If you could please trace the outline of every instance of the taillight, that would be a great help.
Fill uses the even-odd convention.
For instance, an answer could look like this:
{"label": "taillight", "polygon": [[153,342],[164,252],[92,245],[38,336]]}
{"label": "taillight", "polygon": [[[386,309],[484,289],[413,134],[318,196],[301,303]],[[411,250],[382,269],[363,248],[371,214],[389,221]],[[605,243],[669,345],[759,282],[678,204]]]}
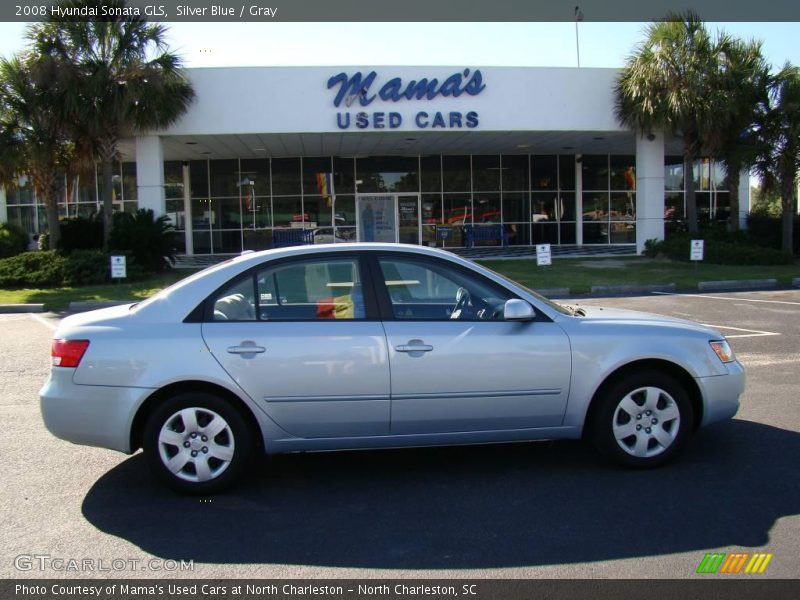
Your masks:
{"label": "taillight", "polygon": [[52,365],[62,367],[77,367],[89,345],[89,340],[67,340],[53,339],[51,349]]}

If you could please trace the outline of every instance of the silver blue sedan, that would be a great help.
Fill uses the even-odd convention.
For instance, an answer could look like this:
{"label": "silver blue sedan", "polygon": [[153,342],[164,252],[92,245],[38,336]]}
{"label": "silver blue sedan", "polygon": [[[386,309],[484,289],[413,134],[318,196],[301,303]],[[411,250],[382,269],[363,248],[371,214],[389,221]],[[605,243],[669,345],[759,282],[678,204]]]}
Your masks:
{"label": "silver blue sedan", "polygon": [[629,467],[655,467],[670,460],[698,427],[734,416],[744,385],[744,372],[721,333],[692,322],[638,312],[592,308],[575,309],[552,302],[486,268],[441,250],[392,244],[341,244],[297,247],[246,254],[189,277],[143,302],[64,318],[53,338],[51,376],[39,394],[44,422],[53,434],[69,441],[131,453],[142,447],[153,472],[165,483],[182,492],[206,494],[222,489],[247,472],[254,455],[265,453],[587,438],[606,456]]}

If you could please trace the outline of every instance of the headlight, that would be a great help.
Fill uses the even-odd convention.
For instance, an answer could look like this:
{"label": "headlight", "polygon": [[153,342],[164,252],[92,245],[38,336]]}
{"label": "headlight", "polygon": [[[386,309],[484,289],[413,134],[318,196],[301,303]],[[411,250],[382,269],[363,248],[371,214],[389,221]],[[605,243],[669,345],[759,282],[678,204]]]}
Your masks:
{"label": "headlight", "polygon": [[710,341],[709,343],[712,348],[716,354],[723,363],[727,363],[731,362],[735,360],[734,354],[727,341]]}

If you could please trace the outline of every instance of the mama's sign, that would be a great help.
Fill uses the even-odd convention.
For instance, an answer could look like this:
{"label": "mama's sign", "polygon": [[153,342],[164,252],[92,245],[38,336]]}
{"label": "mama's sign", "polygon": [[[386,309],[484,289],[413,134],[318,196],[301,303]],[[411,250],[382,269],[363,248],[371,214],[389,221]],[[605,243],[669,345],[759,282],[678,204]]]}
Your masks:
{"label": "mama's sign", "polygon": [[[366,108],[377,99],[386,102],[398,102],[418,100],[432,100],[438,97],[459,97],[463,95],[478,96],[485,88],[480,70],[465,69],[455,73],[440,82],[437,78],[413,80],[405,82],[399,77],[392,78],[380,85],[376,83],[379,74],[374,70],[367,73],[357,72],[350,76],[344,72],[332,76],[327,83],[328,89],[336,89],[333,105],[338,108],[343,104],[348,108],[356,104]],[[401,127],[403,122],[403,115],[395,111],[384,112],[379,111],[371,113],[359,112],[353,114],[346,112],[337,112],[337,126],[341,129],[356,128],[393,129]],[[418,111],[411,120],[417,128],[476,128],[479,122],[477,111],[470,111],[463,113],[459,111],[429,113],[425,111]]]}

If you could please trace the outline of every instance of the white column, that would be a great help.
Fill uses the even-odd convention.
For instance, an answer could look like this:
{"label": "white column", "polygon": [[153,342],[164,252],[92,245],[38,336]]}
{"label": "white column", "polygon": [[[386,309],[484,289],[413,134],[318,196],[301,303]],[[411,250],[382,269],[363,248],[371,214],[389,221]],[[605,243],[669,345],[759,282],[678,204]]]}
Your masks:
{"label": "white column", "polygon": [[8,221],[6,195],[5,189],[0,185],[0,223],[7,223]]}
{"label": "white column", "polygon": [[156,217],[163,215],[166,211],[164,188],[163,151],[161,140],[158,136],[136,137],[136,166],[137,174],[138,208],[152,209]]}
{"label": "white column", "polygon": [[184,162],[182,166],[183,190],[184,214],[185,239],[186,255],[194,255],[193,242],[193,225],[191,199],[191,190],[190,167],[188,162]]}
{"label": "white column", "polygon": [[750,180],[750,172],[746,169],[744,169],[740,172],[738,196],[739,202],[739,228],[744,231],[747,227],[747,215],[751,209]]}
{"label": "white column", "polygon": [[637,253],[642,254],[646,240],[651,239],[663,240],[664,236],[664,139],[662,131],[654,134],[636,135],[636,237]]}

